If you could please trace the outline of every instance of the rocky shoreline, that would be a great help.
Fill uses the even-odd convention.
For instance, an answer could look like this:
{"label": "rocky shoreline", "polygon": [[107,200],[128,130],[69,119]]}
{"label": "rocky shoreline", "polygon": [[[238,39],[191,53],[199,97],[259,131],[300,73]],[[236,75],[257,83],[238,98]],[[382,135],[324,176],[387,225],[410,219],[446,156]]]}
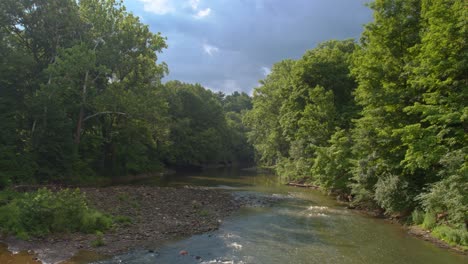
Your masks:
{"label": "rocky shoreline", "polygon": [[114,228],[101,235],[91,234],[81,234],[77,233],[52,235],[45,238],[25,241],[10,237],[3,238],[2,242],[8,245],[9,250],[15,252],[23,251],[34,252],[38,259],[46,263],[57,263],[69,259],[81,251],[91,251],[103,256],[110,256],[126,252],[135,249],[146,249],[151,250],[166,241],[214,230],[218,228],[224,217],[230,215],[248,202],[237,199],[229,192],[222,190],[187,186],[182,188],[133,186],[115,186],[117,187],[94,188],[82,188],[81,190],[87,197],[91,205],[100,210],[121,219],[121,223],[117,224]]}

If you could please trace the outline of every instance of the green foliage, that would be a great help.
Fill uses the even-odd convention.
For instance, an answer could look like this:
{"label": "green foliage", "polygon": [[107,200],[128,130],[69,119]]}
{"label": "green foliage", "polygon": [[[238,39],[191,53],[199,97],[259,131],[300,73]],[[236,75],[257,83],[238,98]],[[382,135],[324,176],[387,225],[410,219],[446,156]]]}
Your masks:
{"label": "green foliage", "polygon": [[250,96],[243,92],[240,93],[236,91],[230,95],[224,96],[225,95],[220,95],[220,96],[222,100],[223,109],[227,112],[233,112],[240,113],[243,111],[252,109],[252,101]]}
{"label": "green foliage", "polygon": [[468,231],[465,229],[457,229],[444,225],[443,225],[435,227],[432,231],[432,235],[450,244],[451,245],[457,245],[461,246],[465,248],[468,248]]}
{"label": "green foliage", "polygon": [[105,245],[105,243],[103,237],[103,233],[99,231],[97,231],[96,234],[96,239],[91,242],[91,246],[94,247],[100,247]]}
{"label": "green foliage", "polygon": [[329,141],[329,146],[321,147],[316,147],[316,157],[312,166],[311,173],[318,184],[324,187],[325,189],[339,191],[347,193],[349,192],[349,188],[348,184],[351,178],[351,174],[349,169],[352,165],[352,152],[351,154],[352,141],[348,133],[344,130],[337,130],[331,137]]}
{"label": "green foliage", "polygon": [[160,80],[167,71],[166,64],[157,64],[157,53],[167,46],[162,36],[150,32],[148,26],[141,23],[137,17],[127,12],[120,1],[83,0],[78,2],[70,0],[60,1],[17,1],[7,0],[2,2],[2,18],[0,26],[2,69],[0,100],[1,106],[0,165],[4,168],[0,174],[0,185],[30,181],[35,182],[55,181],[99,174],[123,175],[157,170],[161,168],[158,146],[167,140],[166,111],[167,102],[160,96],[161,88]]}
{"label": "green foliage", "polygon": [[247,135],[249,140],[253,145],[255,149],[258,161],[264,165],[273,165],[277,162],[279,158],[286,156],[289,149],[289,145],[287,139],[283,137],[282,129],[279,123],[280,108],[283,102],[286,91],[284,91],[289,85],[289,77],[295,62],[291,60],[286,60],[274,65],[271,72],[265,80],[261,81],[262,86],[254,90],[253,99],[253,109],[245,114],[243,121],[245,125],[249,128]]}
{"label": "green foliage", "polygon": [[441,180],[431,185],[427,192],[421,193],[417,198],[426,211],[445,212],[448,214],[448,222],[461,228],[468,219],[468,176],[466,162],[463,158],[467,156],[462,152],[457,152],[447,156],[443,160],[444,170],[441,170],[440,175],[445,177]]}
{"label": "green foliage", "polygon": [[80,182],[97,176],[115,176],[160,171],[164,165],[199,165],[240,162],[250,162],[253,158],[253,150],[246,140],[244,127],[241,123],[243,112],[252,107],[251,99],[247,94],[238,92],[227,96],[216,94],[198,85],[168,83],[164,86],[160,81],[168,71],[166,63],[158,63],[158,53],[167,47],[165,38],[150,31],[148,26],[141,23],[138,17],[126,11],[122,1],[84,0],[80,1],[66,0],[45,1],[41,0],[6,0],[1,2],[0,27],[0,70],[2,74],[0,81],[0,170],[0,188],[13,184],[27,182],[48,182],[55,181]]}
{"label": "green foliage", "polygon": [[424,222],[424,218],[425,214],[423,211],[417,209],[413,211],[411,215],[411,219],[412,223],[416,225],[420,225]]}
{"label": "green foliage", "polygon": [[422,223],[422,227],[426,229],[431,230],[436,227],[437,223],[436,215],[434,212],[430,211],[429,211],[425,213],[423,222]]}
{"label": "green foliage", "polygon": [[53,192],[46,189],[41,189],[35,192],[27,193],[21,195],[17,195],[6,204],[0,207],[0,228],[3,232],[13,234],[21,238],[25,239],[31,236],[43,236],[50,233],[63,232],[81,232],[92,233],[96,231],[103,231],[109,229],[113,223],[112,218],[89,207],[84,197],[79,190],[70,190],[68,189],[57,192]]}
{"label": "green foliage", "polygon": [[375,185],[375,201],[383,208],[390,213],[396,212],[400,212],[404,211],[412,206],[410,198],[408,194],[408,182],[398,176],[389,174],[391,175],[385,175],[379,178],[378,182]]}
{"label": "green foliage", "polygon": [[[395,1],[380,0],[372,3],[371,7],[374,11],[374,21],[367,25],[363,34],[361,47],[353,56],[352,74],[356,77],[358,84],[355,94],[356,103],[362,107],[359,118],[355,121],[353,133],[355,161],[352,178],[354,182],[350,184],[353,194],[369,202],[375,202],[389,212],[401,209],[398,196],[403,194],[403,201],[413,200],[412,192],[403,191],[400,187],[405,188],[422,188],[417,175],[405,174],[401,166],[401,161],[404,156],[405,148],[401,146],[401,136],[393,132],[414,120],[402,110],[414,100],[415,93],[408,83],[408,74],[404,70],[405,65],[413,59],[410,49],[420,42],[419,33],[420,27],[418,14],[420,9],[419,0],[405,1],[401,0]],[[388,182],[393,183],[393,187],[387,188],[383,185]],[[385,199],[386,194],[392,196]],[[380,191],[378,198],[376,191]]]}
{"label": "green foliage", "polygon": [[243,111],[249,107],[250,100],[246,94],[235,94],[226,96],[214,93],[204,88],[198,84],[194,85],[173,81],[165,83],[165,91],[169,104],[170,127],[169,142],[166,151],[165,160],[167,164],[180,166],[195,165],[202,166],[207,165],[226,164],[234,162],[251,160],[252,152],[245,139],[245,129],[241,122]]}
{"label": "green foliage", "polygon": [[355,81],[349,75],[349,59],[355,47],[355,43],[351,40],[343,41],[329,41],[321,44],[316,48],[307,52],[301,59],[296,61],[286,60],[274,65],[271,73],[261,82],[262,86],[254,90],[253,109],[245,115],[244,122],[249,128],[248,136],[249,140],[255,147],[259,161],[266,165],[276,165],[277,172],[283,179],[288,180],[309,177],[318,148],[328,146],[330,137],[334,133],[336,125],[345,128],[350,126],[350,117],[355,114],[355,108],[351,93],[355,87]]}
{"label": "green foliage", "polygon": [[114,222],[116,223],[124,226],[128,226],[133,223],[133,219],[128,216],[119,215],[114,217]]}

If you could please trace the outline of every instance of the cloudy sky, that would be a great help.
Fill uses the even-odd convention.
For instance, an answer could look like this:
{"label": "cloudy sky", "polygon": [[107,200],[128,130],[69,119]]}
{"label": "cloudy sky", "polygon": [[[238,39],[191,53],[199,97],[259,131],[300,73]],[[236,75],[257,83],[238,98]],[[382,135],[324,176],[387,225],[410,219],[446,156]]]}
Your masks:
{"label": "cloudy sky", "polygon": [[258,80],[263,79],[274,63],[287,58],[299,58],[308,49],[315,47],[318,43],[331,39],[359,38],[362,31],[362,26],[370,21],[372,16],[371,11],[364,5],[369,0],[124,0],[127,9],[140,17],[143,23],[148,24],[153,32],[161,32],[167,39],[168,47],[160,56],[160,61],[164,61],[169,65],[170,74],[164,80],[178,79],[184,82],[199,83],[212,90],[230,93],[237,90],[249,93],[258,85]]}

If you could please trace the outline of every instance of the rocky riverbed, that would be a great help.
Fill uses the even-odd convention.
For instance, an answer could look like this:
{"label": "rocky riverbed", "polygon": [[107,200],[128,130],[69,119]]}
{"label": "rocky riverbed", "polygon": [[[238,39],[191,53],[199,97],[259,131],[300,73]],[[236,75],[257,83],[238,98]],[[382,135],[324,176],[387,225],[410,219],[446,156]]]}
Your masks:
{"label": "rocky riverbed", "polygon": [[125,252],[134,249],[152,249],[166,241],[214,230],[218,228],[223,218],[231,214],[242,206],[265,206],[273,201],[265,198],[252,196],[244,196],[240,198],[225,190],[195,187],[176,188],[135,186],[117,186],[102,188],[82,188],[81,190],[87,197],[91,206],[119,218],[121,222],[112,229],[100,236],[95,234],[58,234],[49,236],[45,238],[25,241],[10,237],[4,238],[3,242],[8,244],[9,250],[14,252],[23,251],[34,252],[39,260],[49,263],[56,263],[70,258],[80,251],[92,251],[104,256],[109,256]]}

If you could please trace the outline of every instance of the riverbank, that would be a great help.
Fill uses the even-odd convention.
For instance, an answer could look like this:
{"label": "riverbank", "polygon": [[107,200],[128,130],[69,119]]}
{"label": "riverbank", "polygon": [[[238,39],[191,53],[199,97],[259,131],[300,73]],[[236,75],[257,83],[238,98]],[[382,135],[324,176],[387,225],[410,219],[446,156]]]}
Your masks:
{"label": "riverbank", "polygon": [[83,234],[79,233],[50,235],[44,238],[25,241],[12,237],[3,238],[2,241],[8,245],[10,251],[18,252],[23,251],[34,252],[39,260],[48,263],[55,263],[69,259],[80,251],[92,251],[103,256],[110,256],[129,251],[136,248],[149,250],[166,241],[214,230],[218,228],[223,218],[231,214],[242,205],[227,191],[204,188],[172,188],[129,186],[115,186],[117,187],[93,188],[82,188],[81,190],[89,200],[89,204],[99,210],[110,214],[119,219],[119,223],[111,230],[101,235],[97,234]]}

